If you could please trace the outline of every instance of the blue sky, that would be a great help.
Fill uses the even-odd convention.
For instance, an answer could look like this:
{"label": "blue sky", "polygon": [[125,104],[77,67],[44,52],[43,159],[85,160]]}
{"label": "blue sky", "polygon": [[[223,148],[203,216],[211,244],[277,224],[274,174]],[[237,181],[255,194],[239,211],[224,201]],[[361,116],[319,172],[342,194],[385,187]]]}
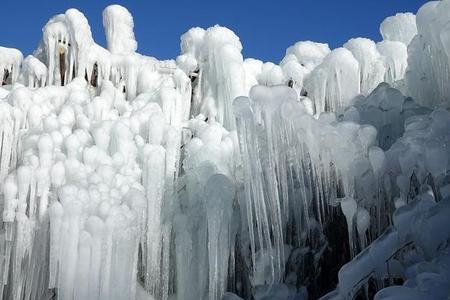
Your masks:
{"label": "blue sky", "polygon": [[56,1],[43,0],[25,1],[12,1],[6,0],[1,4],[2,16],[2,23],[0,31],[0,46],[19,48],[26,56],[36,48],[41,37],[41,29],[50,17],[73,7],[83,12],[88,18],[95,41],[104,47],[105,43],[101,12],[107,5],[116,3],[127,7],[134,16],[136,37],[138,42],[138,52],[161,59],[175,58],[179,53],[179,36],[191,27],[198,26],[206,28],[215,24],[219,24],[230,28],[239,36],[244,48],[244,57],[253,57],[266,61],[279,62],[284,55],[286,48],[297,41],[310,40],[329,43],[331,48],[339,47],[351,37],[366,37],[380,41],[379,25],[385,17],[401,12],[416,12],[427,0],[343,0],[339,1],[325,0],[290,0],[284,1],[228,0],[152,1],[148,0],[132,1],[81,0],[73,1],[62,0]]}

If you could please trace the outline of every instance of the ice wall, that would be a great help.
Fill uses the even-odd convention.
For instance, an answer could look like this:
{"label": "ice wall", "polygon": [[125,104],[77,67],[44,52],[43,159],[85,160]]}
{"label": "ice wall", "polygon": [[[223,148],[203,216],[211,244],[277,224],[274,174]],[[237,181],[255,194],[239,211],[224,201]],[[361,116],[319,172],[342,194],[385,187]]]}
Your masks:
{"label": "ice wall", "polygon": [[[348,222],[349,241],[353,254],[358,250],[357,241],[352,237],[358,235],[363,244],[369,224],[374,233],[379,231],[380,224],[375,222],[370,225],[367,216],[367,211],[379,209],[375,216],[387,213],[377,196],[378,190],[383,188],[383,183],[375,180],[383,171],[384,154],[376,145],[376,130],[371,126],[362,126],[352,122],[343,122],[337,123],[334,114],[323,115],[317,120],[308,114],[302,103],[298,103],[296,93],[286,86],[278,86],[271,88],[256,85],[250,92],[250,98],[238,97],[234,103],[235,113],[238,117],[238,131],[244,176],[250,180],[244,182],[245,193],[240,201],[245,207],[249,238],[251,249],[255,249],[253,261],[258,261],[257,257],[266,251],[270,254],[268,264],[254,265],[254,273],[260,273],[259,267],[270,268],[271,271],[265,274],[272,280],[266,283],[280,282],[284,271],[286,249],[288,245],[297,246],[307,245],[306,237],[315,241],[318,245],[316,254],[318,258],[325,247],[323,237],[307,233],[317,227],[324,226],[331,215],[335,206],[340,204]],[[358,232],[352,230],[357,220]],[[330,148],[330,144],[341,145]]]}
{"label": "ice wall", "polygon": [[[426,3],[417,14],[401,14],[385,19],[380,28],[384,40],[377,42],[362,38],[350,39],[343,47],[331,50],[328,45],[304,40],[289,47],[280,64],[242,57],[242,45],[237,35],[225,27],[193,28],[181,36],[181,54],[174,60],[161,61],[138,53],[131,12],[117,4],[107,7],[103,14],[107,48],[94,43],[86,17],[74,8],[52,18],[43,28],[43,37],[36,51],[24,59],[18,50],[0,47],[0,71],[3,75],[0,90],[0,204],[3,220],[0,230],[0,299],[317,299],[336,287],[325,299],[411,297],[419,300],[425,291],[440,300],[447,290],[448,231],[449,157],[448,67],[446,31],[450,20],[449,0]],[[402,280],[403,287],[391,287]]]}

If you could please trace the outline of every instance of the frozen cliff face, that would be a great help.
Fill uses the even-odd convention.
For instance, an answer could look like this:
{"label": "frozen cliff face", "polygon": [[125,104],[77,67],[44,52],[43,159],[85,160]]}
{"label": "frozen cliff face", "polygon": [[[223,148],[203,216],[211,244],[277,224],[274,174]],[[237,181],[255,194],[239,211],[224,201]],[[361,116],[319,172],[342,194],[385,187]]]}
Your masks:
{"label": "frozen cliff face", "polygon": [[448,260],[450,176],[448,91],[450,45],[447,40],[450,0],[426,3],[417,14],[400,14],[388,18],[381,24],[382,42],[361,38],[350,39],[342,48],[332,49],[326,44],[302,40],[289,47],[280,64],[242,57],[242,42],[234,32],[218,25],[205,29],[194,27],[181,36],[181,54],[174,60],[162,61],[137,53],[132,16],[125,7],[110,5],[103,11],[107,48],[94,43],[87,19],[76,8],[51,18],[43,29],[43,37],[36,51],[24,59],[18,50],[0,47],[0,161],[0,204],[3,222],[0,228],[0,299],[181,299],[346,299],[357,297],[424,299],[424,294],[443,300],[448,292]]}

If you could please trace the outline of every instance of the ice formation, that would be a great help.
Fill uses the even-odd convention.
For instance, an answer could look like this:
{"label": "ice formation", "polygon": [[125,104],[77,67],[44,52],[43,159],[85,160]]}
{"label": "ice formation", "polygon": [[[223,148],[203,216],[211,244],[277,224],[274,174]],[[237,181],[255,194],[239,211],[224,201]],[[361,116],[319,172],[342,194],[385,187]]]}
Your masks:
{"label": "ice formation", "polygon": [[388,17],[381,25],[382,42],[356,37],[335,50],[322,43],[301,40],[288,48],[280,64],[243,57],[240,38],[225,27],[193,28],[182,35],[177,59],[164,61],[137,53],[133,18],[126,8],[113,4],[103,11],[107,48],[95,43],[86,17],[74,8],[53,17],[44,26],[42,39],[35,52],[24,59],[19,50],[0,47],[0,198],[3,220],[0,232],[0,299],[118,299],[196,300],[281,299],[446,299],[450,291],[450,150],[450,26],[450,0],[426,2],[416,15],[409,13]]}
{"label": "ice formation", "polygon": [[360,66],[358,61],[350,51],[345,48],[338,48],[329,53],[324,59],[321,64],[317,66],[305,80],[305,88],[314,105],[316,115],[325,112],[341,112],[347,107],[351,105],[353,99],[361,92],[361,81],[360,77],[365,75],[360,72]]}
{"label": "ice formation", "polygon": [[413,39],[408,47],[408,67],[404,78],[407,92],[420,103],[431,107],[438,106],[448,107],[449,99],[449,59],[450,55],[449,48],[450,37],[449,32],[448,21],[449,1],[430,1],[423,5],[419,10],[416,17],[418,34]]}
{"label": "ice formation", "polygon": [[361,87],[360,85],[360,90],[361,94],[366,95],[372,91],[378,84],[382,82],[384,78],[385,70],[384,65],[382,61],[381,56],[375,44],[372,40],[361,38],[352,39],[347,42],[344,47],[351,51],[353,55],[357,60],[359,64],[359,72]]}
{"label": "ice formation", "polygon": [[387,18],[381,23],[380,27],[380,31],[382,35],[384,40],[393,41],[398,41],[408,45],[417,33],[417,28],[415,15],[411,13],[398,13],[394,16],[391,16]]}

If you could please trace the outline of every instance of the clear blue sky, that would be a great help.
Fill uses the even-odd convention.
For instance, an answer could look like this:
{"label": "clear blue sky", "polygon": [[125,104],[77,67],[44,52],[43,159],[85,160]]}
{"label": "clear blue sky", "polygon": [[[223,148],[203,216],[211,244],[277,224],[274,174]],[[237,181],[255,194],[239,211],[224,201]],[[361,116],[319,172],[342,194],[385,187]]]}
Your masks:
{"label": "clear blue sky", "polygon": [[339,47],[351,37],[366,37],[380,41],[379,25],[384,18],[399,12],[416,12],[427,0],[342,0],[338,1],[328,0],[288,0],[284,1],[231,0],[213,1],[201,0],[179,1],[172,0],[158,1],[145,0],[133,1],[80,0],[74,1],[63,0],[53,1],[45,0],[23,1],[3,0],[0,7],[2,24],[0,30],[0,46],[19,48],[26,55],[31,53],[36,48],[41,37],[41,29],[50,17],[73,7],[83,12],[89,21],[94,38],[99,45],[106,46],[102,22],[102,11],[107,5],[116,3],[127,7],[134,17],[135,29],[139,52],[161,59],[175,58],[179,53],[179,36],[191,27],[198,26],[206,28],[215,24],[219,24],[230,28],[239,36],[244,48],[244,57],[253,57],[266,61],[278,62],[284,55],[286,48],[297,41],[310,40],[329,43],[331,48]]}

